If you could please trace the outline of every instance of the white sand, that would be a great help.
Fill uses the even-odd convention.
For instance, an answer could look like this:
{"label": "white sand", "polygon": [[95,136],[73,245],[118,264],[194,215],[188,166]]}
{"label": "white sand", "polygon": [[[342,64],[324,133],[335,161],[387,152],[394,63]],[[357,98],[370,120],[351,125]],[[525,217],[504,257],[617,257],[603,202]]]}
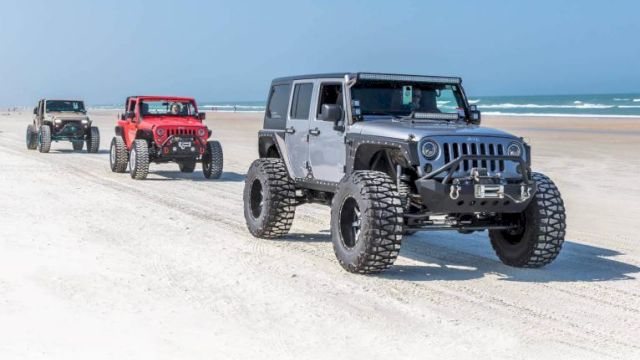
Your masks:
{"label": "white sand", "polygon": [[109,171],[108,152],[116,113],[102,111],[91,114],[102,133],[101,154],[72,153],[70,143],[53,144],[50,155],[26,150],[23,136],[31,115],[0,115],[0,342],[0,359],[215,359],[413,358],[638,358],[640,327],[640,189],[640,119],[503,118],[487,117],[484,122],[525,136],[533,146],[534,169],[553,177],[563,194],[568,210],[568,234],[565,248],[555,263],[541,270],[514,269],[501,264],[491,250],[486,233],[465,236],[454,233],[423,233],[406,238],[396,266],[382,276],[349,275],[336,263],[329,236],[329,209],[311,204],[299,207],[290,237],[271,241],[254,239],[246,230],[242,210],[243,174],[257,155],[257,131],[260,126],[260,114],[210,114],[208,122],[225,149],[225,174],[221,181],[205,181],[201,173],[182,175],[175,164],[153,165],[149,180],[141,182]]}

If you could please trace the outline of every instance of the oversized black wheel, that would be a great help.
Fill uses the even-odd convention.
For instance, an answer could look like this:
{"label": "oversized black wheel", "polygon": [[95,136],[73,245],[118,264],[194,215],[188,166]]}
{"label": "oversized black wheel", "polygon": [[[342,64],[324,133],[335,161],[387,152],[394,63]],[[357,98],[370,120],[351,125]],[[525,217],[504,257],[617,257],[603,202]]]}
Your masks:
{"label": "oversized black wheel", "polygon": [[51,145],[51,130],[49,126],[47,125],[42,125],[39,130],[38,133],[37,149],[42,153],[47,153],[50,151]]}
{"label": "oversized black wheel", "polygon": [[516,229],[508,230],[491,230],[489,234],[492,245],[497,255],[503,263],[516,267],[527,267],[532,268],[541,267],[550,263],[557,257],[563,245],[566,228],[566,219],[564,203],[556,186],[548,177],[539,173],[533,173],[533,179],[537,185],[537,191],[525,211],[519,214],[505,214],[505,220],[510,223],[519,225]]}
{"label": "oversized black wheel", "polygon": [[223,171],[223,153],[221,145],[218,141],[208,141],[206,146],[205,153],[202,160],[202,167],[204,176],[208,179],[212,178],[217,180],[222,175]]}
{"label": "oversized black wheel", "polygon": [[126,172],[127,167],[129,159],[129,155],[124,141],[121,136],[115,136],[112,140],[110,148],[110,166],[112,171],[118,173],[122,173]]}
{"label": "oversized black wheel", "polygon": [[247,226],[253,236],[261,238],[276,238],[285,235],[289,232],[294,218],[296,201],[294,184],[288,174],[284,163],[281,159],[273,158],[257,159],[251,165],[246,178],[243,196],[244,204],[244,213]]}
{"label": "oversized black wheel", "polygon": [[87,152],[92,153],[96,153],[99,151],[100,137],[99,129],[96,127],[92,126],[90,129],[90,133],[86,140],[87,146]]}
{"label": "oversized black wheel", "polygon": [[395,261],[400,250],[404,225],[402,203],[394,181],[386,173],[375,171],[355,171],[341,182],[332,202],[331,213],[331,229],[334,251],[339,262],[349,272],[365,274],[376,273],[389,268]]}
{"label": "oversized black wheel", "polygon": [[80,151],[83,149],[84,145],[84,140],[73,140],[72,142],[72,146],[74,151]]}
{"label": "oversized black wheel", "polygon": [[38,134],[33,124],[29,124],[27,128],[26,133],[26,143],[27,149],[31,150],[35,150],[37,148],[38,142]]}
{"label": "oversized black wheel", "polygon": [[133,143],[129,159],[129,166],[130,174],[132,178],[138,180],[142,180],[146,178],[148,174],[149,168],[149,162],[148,145],[146,141],[142,139],[136,139]]}
{"label": "oversized black wheel", "polygon": [[181,172],[186,173],[193,173],[195,169],[196,165],[195,159],[194,161],[184,161],[178,162],[178,165]]}

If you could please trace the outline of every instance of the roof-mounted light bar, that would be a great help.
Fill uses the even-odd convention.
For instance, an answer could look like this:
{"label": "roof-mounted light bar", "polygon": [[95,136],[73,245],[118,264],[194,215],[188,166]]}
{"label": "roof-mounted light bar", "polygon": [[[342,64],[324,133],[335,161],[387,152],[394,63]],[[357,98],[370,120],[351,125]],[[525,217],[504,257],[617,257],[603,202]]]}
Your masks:
{"label": "roof-mounted light bar", "polygon": [[417,119],[442,120],[458,120],[460,116],[459,114],[455,113],[432,113],[417,112],[413,113],[413,119]]}
{"label": "roof-mounted light bar", "polygon": [[406,75],[385,74],[369,73],[357,73],[357,79],[362,80],[385,81],[396,81],[419,82],[431,83],[448,84],[454,84],[456,85],[461,83],[461,79],[456,77],[448,77],[428,76]]}

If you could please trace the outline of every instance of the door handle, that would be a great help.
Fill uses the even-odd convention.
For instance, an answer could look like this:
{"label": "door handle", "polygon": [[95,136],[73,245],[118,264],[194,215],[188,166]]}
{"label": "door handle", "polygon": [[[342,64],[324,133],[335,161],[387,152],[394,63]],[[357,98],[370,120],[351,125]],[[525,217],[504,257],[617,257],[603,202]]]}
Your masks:
{"label": "door handle", "polygon": [[309,134],[315,136],[321,135],[320,134],[320,130],[317,128],[309,130]]}
{"label": "door handle", "polygon": [[296,131],[294,127],[292,126],[293,127],[285,128],[285,130],[284,130],[286,134],[294,134]]}

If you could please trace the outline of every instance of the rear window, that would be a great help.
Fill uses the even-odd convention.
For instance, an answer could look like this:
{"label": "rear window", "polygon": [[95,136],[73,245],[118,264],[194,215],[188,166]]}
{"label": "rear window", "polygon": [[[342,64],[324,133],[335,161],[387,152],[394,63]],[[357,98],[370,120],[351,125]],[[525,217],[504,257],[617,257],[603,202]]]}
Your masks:
{"label": "rear window", "polygon": [[272,87],[269,103],[267,110],[267,116],[273,119],[280,119],[285,117],[287,111],[287,107],[289,98],[290,85],[286,84],[284,85],[276,85]]}
{"label": "rear window", "polygon": [[311,97],[313,88],[313,83],[305,83],[301,84],[295,84],[291,110],[291,119],[308,119],[309,117]]}

